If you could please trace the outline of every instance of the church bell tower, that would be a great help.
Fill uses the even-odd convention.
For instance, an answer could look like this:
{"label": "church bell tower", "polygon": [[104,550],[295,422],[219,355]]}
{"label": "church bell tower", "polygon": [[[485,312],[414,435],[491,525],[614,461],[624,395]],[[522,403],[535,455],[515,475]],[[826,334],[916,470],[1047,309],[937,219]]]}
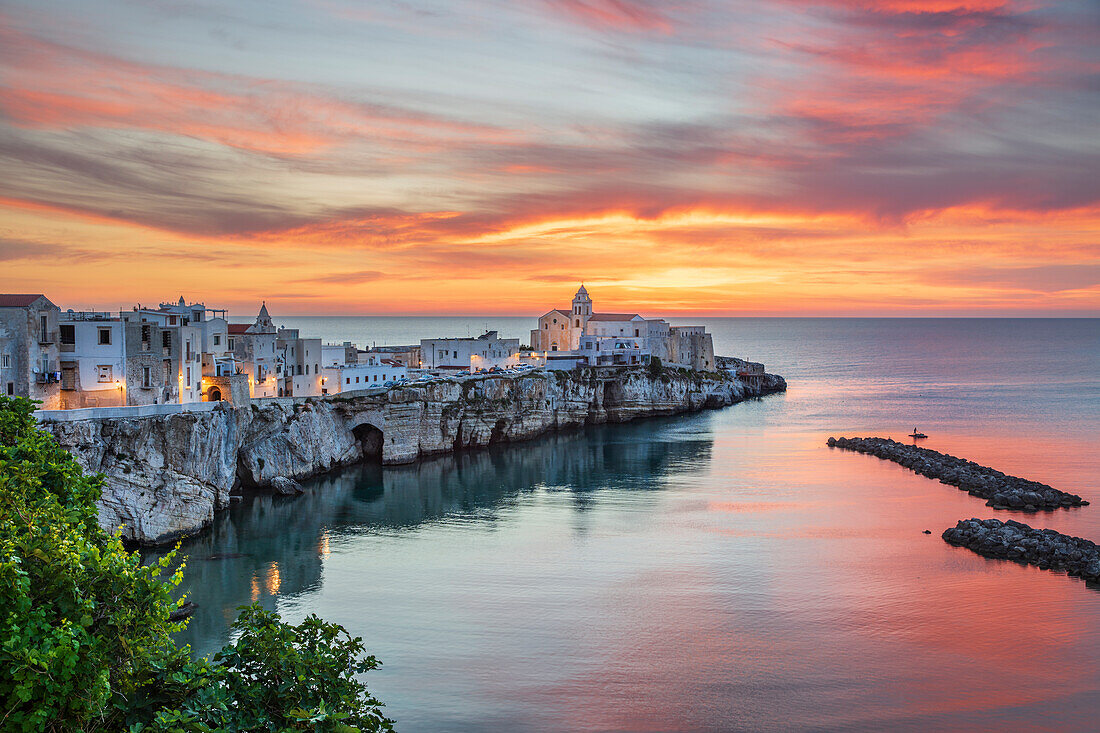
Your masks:
{"label": "church bell tower", "polygon": [[573,300],[573,307],[572,311],[574,315],[585,319],[592,315],[592,302],[586,289],[582,283]]}

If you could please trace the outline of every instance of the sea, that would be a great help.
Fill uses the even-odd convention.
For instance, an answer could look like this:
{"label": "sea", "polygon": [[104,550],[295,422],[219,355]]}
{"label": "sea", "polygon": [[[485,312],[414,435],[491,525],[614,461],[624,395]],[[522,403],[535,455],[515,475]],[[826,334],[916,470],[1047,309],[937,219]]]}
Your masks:
{"label": "sea", "polygon": [[[1100,541],[1100,319],[870,319],[712,318],[674,321],[707,325],[718,353],[761,361],[788,381],[788,392],[693,415],[587,428],[402,467],[357,466],[309,482],[302,497],[251,496],[218,517],[212,531],[182,545],[188,559],[184,591],[199,606],[181,640],[205,655],[228,643],[237,606],[256,601],[295,622],[312,613],[343,625],[384,663],[363,678],[402,732],[482,731],[1095,730],[1100,726],[1100,590],[1061,573],[985,558],[943,542],[941,532],[965,517],[1012,519]],[[1038,514],[992,510],[977,498],[878,458],[827,448],[829,436],[886,436],[905,441],[914,428],[929,434],[923,445],[1084,496],[1093,506]],[[494,330],[527,343],[533,318],[301,318],[280,321],[329,342],[385,345]]]}

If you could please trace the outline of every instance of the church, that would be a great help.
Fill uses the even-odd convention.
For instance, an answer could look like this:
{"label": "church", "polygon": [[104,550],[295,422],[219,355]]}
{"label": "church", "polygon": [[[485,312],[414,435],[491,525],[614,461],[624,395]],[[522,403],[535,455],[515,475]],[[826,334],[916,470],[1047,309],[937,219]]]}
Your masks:
{"label": "church", "polygon": [[[573,298],[571,309],[553,309],[538,319],[538,327],[531,331],[531,347],[538,352],[571,352],[588,363],[605,363],[593,360],[591,352],[623,349],[643,356],[646,362],[652,355],[660,358],[664,364],[702,370],[714,370],[715,366],[712,339],[703,326],[670,326],[665,319],[647,319],[636,313],[594,313],[592,300],[583,283]],[[639,363],[632,358],[627,363]]]}

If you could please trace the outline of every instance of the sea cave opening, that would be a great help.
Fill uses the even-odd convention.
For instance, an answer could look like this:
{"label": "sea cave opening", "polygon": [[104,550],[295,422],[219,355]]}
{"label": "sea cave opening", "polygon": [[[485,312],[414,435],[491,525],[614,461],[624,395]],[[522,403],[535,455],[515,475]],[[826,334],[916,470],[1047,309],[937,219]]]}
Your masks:
{"label": "sea cave opening", "polygon": [[377,462],[381,463],[384,437],[382,430],[371,424],[365,423],[353,428],[353,434],[361,447],[362,457],[363,461]]}

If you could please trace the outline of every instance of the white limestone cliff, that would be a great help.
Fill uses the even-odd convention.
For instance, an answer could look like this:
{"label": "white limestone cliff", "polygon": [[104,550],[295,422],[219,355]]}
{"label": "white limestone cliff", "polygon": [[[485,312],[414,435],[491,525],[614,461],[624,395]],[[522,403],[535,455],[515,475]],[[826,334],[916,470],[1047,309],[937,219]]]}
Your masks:
{"label": "white limestone cliff", "polygon": [[213,411],[133,418],[106,418],[44,424],[87,471],[104,473],[104,490],[100,505],[100,524],[109,530],[121,526],[127,540],[157,545],[201,530],[212,522],[216,511],[227,506],[234,486],[265,487],[278,477],[302,479],[373,457],[387,464],[409,463],[430,455],[526,439],[564,428],[722,407],[749,397],[785,390],[783,378],[767,374],[750,387],[732,375],[687,373],[671,369],[656,377],[644,369],[588,369],[572,373],[539,373],[520,377],[498,376],[405,387],[363,396],[272,400],[237,409],[224,404]]}

